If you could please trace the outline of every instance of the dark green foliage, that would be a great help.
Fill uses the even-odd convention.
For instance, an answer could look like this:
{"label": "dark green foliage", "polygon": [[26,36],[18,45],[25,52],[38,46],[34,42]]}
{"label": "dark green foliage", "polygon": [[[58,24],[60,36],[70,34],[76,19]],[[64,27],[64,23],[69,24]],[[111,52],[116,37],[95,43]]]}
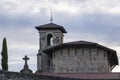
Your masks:
{"label": "dark green foliage", "polygon": [[2,57],[1,62],[2,70],[8,71],[8,59],[7,46],[6,38],[3,39],[2,50],[1,55]]}

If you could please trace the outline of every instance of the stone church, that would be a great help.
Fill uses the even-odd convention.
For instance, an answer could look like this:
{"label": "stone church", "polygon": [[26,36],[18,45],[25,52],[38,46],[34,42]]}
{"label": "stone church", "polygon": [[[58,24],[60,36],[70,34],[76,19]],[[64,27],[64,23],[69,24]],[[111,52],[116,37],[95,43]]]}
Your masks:
{"label": "stone church", "polygon": [[39,50],[37,56],[37,72],[45,72],[62,73],[86,73],[103,72],[111,72],[113,68],[117,65],[118,65],[118,60],[117,55],[115,50],[109,48],[104,46],[97,43],[85,41],[77,41],[73,42],[63,43],[64,33],[68,33],[67,32],[64,28],[64,27],[53,23],[49,23],[47,24],[34,27],[39,31]]}

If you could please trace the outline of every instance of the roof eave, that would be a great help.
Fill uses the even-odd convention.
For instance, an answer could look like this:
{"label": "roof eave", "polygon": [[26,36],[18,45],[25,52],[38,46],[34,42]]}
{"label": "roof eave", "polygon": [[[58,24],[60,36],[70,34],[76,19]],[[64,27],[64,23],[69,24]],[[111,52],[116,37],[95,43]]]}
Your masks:
{"label": "roof eave", "polygon": [[35,27],[38,31],[42,30],[46,30],[55,29],[57,30],[58,29],[63,33],[67,33],[67,31],[63,28],[58,28],[60,27],[56,28],[45,28]]}

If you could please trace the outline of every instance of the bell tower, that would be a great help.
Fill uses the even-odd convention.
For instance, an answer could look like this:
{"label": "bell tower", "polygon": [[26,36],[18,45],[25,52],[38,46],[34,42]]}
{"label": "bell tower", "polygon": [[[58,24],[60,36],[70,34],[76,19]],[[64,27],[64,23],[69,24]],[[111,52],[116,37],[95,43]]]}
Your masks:
{"label": "bell tower", "polygon": [[42,26],[37,26],[36,28],[39,32],[39,50],[43,50],[50,47],[60,44],[64,43],[63,42],[63,33],[67,33],[65,29],[61,26],[53,23],[48,23],[50,24],[40,25]]}
{"label": "bell tower", "polygon": [[44,71],[44,73],[47,69],[48,68],[47,65],[48,60],[47,59],[47,55],[44,54],[43,51],[44,50],[51,47],[58,45],[63,43],[63,39],[64,35],[62,34],[67,33],[65,29],[64,30],[63,26],[58,25],[51,22],[52,23],[50,23],[43,25],[38,26],[34,27],[39,31],[39,49],[37,57],[37,67],[38,71]]}

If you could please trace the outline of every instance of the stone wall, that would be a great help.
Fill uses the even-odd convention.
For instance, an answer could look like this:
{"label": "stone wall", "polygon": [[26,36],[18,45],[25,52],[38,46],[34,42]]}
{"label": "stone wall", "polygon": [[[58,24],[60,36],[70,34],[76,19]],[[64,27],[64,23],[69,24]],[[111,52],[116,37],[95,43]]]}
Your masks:
{"label": "stone wall", "polygon": [[[120,73],[93,73],[79,74],[81,73],[77,74],[57,74],[53,73],[55,74],[50,74],[50,73],[46,75],[44,73],[40,75],[41,74],[37,75],[39,74],[28,74],[13,72],[6,72],[0,71],[0,80],[120,80]],[[50,76],[47,76],[48,75]]]}
{"label": "stone wall", "polygon": [[83,72],[81,73],[88,72],[110,72],[108,64],[107,52],[101,49],[95,48],[65,48],[63,49],[59,49],[54,51],[53,53],[53,57],[52,61],[53,67],[54,72],[59,73],[74,73]]}
{"label": "stone wall", "polygon": [[59,77],[51,76],[43,75],[33,74],[29,74],[14,72],[8,72],[0,71],[0,80],[83,80],[81,79],[77,79],[71,78]]}

